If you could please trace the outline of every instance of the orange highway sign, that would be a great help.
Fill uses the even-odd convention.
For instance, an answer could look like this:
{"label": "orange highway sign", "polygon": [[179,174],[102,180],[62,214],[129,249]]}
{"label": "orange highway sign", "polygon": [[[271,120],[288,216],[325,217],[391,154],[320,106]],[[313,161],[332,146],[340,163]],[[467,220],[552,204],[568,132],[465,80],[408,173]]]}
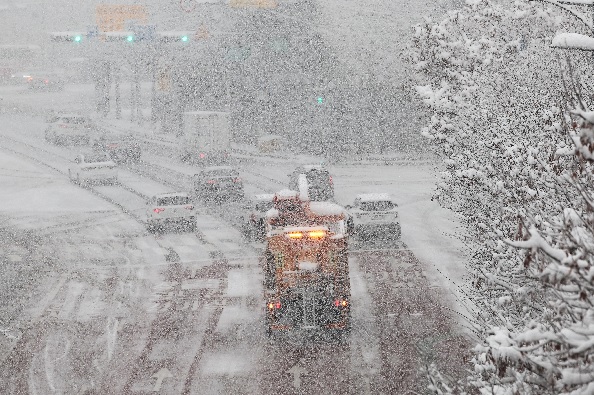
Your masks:
{"label": "orange highway sign", "polygon": [[130,5],[108,4],[101,4],[96,6],[96,23],[100,32],[107,32],[122,31],[126,30],[126,23],[129,21],[134,21],[140,24],[147,24],[148,14],[145,7],[141,5]]}

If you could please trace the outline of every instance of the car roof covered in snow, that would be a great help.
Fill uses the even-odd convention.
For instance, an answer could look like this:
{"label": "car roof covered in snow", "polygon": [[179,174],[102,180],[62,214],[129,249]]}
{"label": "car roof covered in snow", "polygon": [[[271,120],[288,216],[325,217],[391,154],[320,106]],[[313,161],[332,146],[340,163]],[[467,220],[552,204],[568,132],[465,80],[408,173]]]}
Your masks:
{"label": "car roof covered in snow", "polygon": [[155,194],[154,197],[154,198],[158,198],[177,197],[189,197],[188,193],[184,192],[170,192],[166,193]]}
{"label": "car roof covered in snow", "polygon": [[291,198],[296,197],[298,196],[298,192],[290,189],[284,189],[277,192],[276,191],[276,196],[280,198]]}
{"label": "car roof covered in snow", "polygon": [[209,167],[205,167],[201,170],[204,172],[216,171],[221,170],[227,170],[231,171],[236,169],[230,166],[207,166]]}
{"label": "car roof covered in snow", "polygon": [[363,201],[392,201],[392,199],[390,195],[386,193],[369,193],[365,194],[357,194],[356,199]]}
{"label": "car roof covered in snow", "polygon": [[314,214],[322,216],[329,216],[340,215],[346,213],[345,208],[337,204],[331,202],[327,202],[311,201],[310,204],[310,209]]}
{"label": "car roof covered in snow", "polygon": [[254,201],[260,202],[261,201],[272,201],[274,197],[274,194],[258,194],[254,196]]}
{"label": "car roof covered in snow", "polygon": [[89,116],[81,114],[71,113],[56,113],[52,115],[47,118],[53,119],[66,118],[82,118],[86,120],[92,120]]}
{"label": "car roof covered in snow", "polygon": [[319,170],[326,170],[326,169],[323,165],[319,164],[304,164],[306,165],[302,165],[297,169],[303,169],[304,171]]}
{"label": "car roof covered in snow", "polygon": [[265,142],[275,140],[281,140],[285,139],[281,136],[277,135],[263,135],[258,138],[258,141],[263,142]]}

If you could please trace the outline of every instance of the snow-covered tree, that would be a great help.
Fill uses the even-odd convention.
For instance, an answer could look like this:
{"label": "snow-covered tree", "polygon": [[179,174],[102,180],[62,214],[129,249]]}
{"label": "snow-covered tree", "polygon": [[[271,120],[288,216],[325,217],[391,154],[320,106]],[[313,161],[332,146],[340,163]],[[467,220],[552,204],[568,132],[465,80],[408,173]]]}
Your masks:
{"label": "snow-covered tree", "polygon": [[417,92],[432,114],[429,124],[422,132],[443,159],[443,171],[436,195],[440,203],[463,215],[470,236],[473,301],[480,307],[476,314],[477,331],[484,341],[475,348],[474,366],[466,382],[448,386],[434,369],[429,369],[435,393],[455,393],[479,391],[484,394],[594,394],[594,285],[594,193],[592,167],[594,146],[593,115],[588,109],[592,87],[584,77],[592,74],[592,55],[584,53],[563,53],[549,47],[555,33],[583,29],[576,17],[553,5],[521,1],[467,0],[463,9],[451,12],[439,23],[429,20],[417,27],[411,59],[419,72]]}

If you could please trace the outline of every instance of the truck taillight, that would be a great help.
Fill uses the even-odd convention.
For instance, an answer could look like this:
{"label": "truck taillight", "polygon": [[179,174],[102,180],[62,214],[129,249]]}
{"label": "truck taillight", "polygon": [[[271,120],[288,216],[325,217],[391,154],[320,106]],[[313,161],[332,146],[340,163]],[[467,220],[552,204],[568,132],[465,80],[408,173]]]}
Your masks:
{"label": "truck taillight", "polygon": [[269,302],[267,306],[269,310],[279,309],[281,308],[281,304],[280,301],[276,301],[278,302]]}
{"label": "truck taillight", "polygon": [[233,179],[233,182],[237,183],[241,182],[241,178],[237,178]]}
{"label": "truck taillight", "polygon": [[217,181],[212,179],[210,180],[205,181],[208,183],[206,184],[215,184],[216,182]]}
{"label": "truck taillight", "polygon": [[186,206],[184,208],[188,210],[192,210],[195,208],[191,205]]}
{"label": "truck taillight", "polygon": [[206,155],[205,153],[199,153],[199,157],[200,159],[204,159]]}
{"label": "truck taillight", "polygon": [[155,208],[153,211],[158,214],[161,212],[165,211],[165,209],[163,208]]}
{"label": "truck taillight", "polygon": [[348,300],[344,299],[336,299],[333,304],[334,304],[335,307],[347,307],[348,305]]}
{"label": "truck taillight", "polygon": [[329,181],[330,185],[333,185],[333,180],[332,176],[329,176]]}

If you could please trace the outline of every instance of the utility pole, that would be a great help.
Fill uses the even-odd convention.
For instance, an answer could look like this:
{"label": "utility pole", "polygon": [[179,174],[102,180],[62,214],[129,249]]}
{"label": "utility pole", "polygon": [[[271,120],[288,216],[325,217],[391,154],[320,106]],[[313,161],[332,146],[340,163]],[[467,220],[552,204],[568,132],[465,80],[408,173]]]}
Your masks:
{"label": "utility pole", "polygon": [[116,115],[116,119],[121,119],[121,104],[120,91],[121,69],[119,63],[114,67],[114,77],[115,93],[114,102]]}

